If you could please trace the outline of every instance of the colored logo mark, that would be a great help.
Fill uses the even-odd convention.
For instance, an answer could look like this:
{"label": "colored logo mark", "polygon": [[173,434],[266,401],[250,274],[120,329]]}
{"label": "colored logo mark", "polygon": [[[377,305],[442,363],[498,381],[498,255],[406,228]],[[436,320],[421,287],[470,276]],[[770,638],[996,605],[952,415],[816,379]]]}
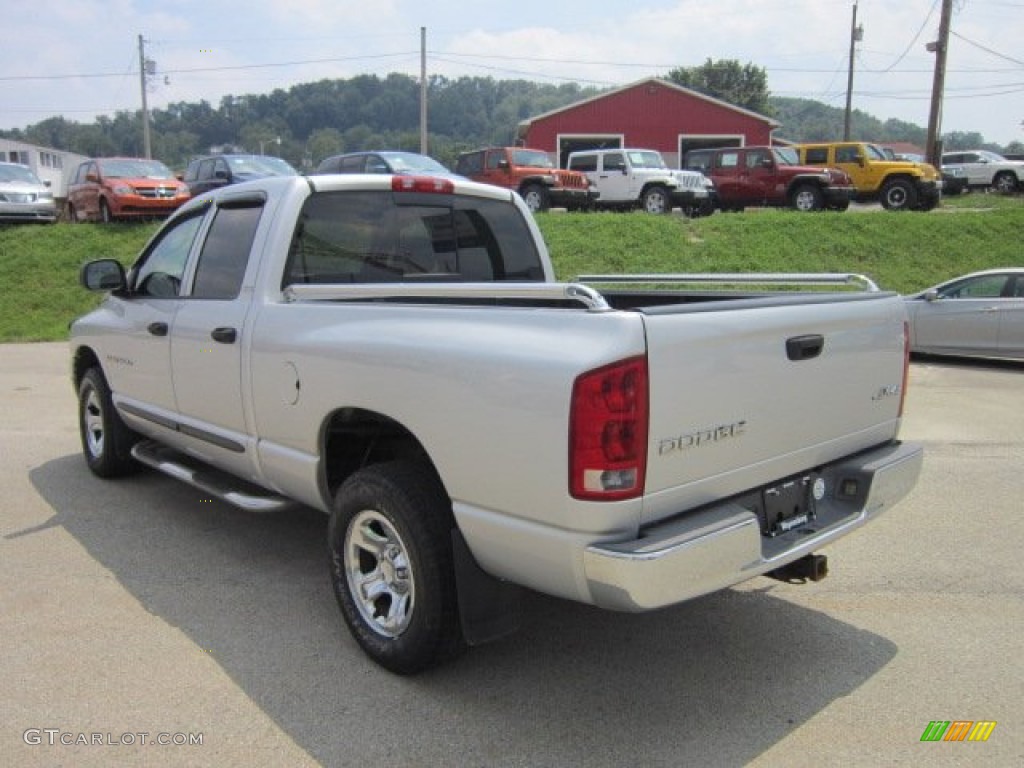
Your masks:
{"label": "colored logo mark", "polygon": [[935,742],[940,741],[955,742],[972,741],[987,741],[991,735],[997,723],[996,721],[930,721],[919,741]]}

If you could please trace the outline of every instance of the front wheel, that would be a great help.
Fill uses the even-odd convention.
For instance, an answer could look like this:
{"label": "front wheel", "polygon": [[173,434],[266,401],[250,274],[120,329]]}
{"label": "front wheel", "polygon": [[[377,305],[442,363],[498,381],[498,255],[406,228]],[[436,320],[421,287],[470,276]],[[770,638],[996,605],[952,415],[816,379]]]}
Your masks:
{"label": "front wheel", "polygon": [[1010,172],[1000,172],[993,180],[993,186],[996,191],[1001,194],[1013,194],[1018,189],[1018,181],[1015,175]]}
{"label": "front wheel", "polygon": [[523,189],[522,196],[527,206],[531,212],[546,211],[550,208],[550,197],[547,190],[542,186],[538,184],[531,184]]}
{"label": "front wheel", "polygon": [[84,457],[91,471],[98,476],[106,478],[127,474],[139,467],[131,455],[131,448],[140,438],[124,424],[114,407],[109,386],[99,368],[90,368],[82,378],[79,388],[79,424]]}
{"label": "front wheel", "polygon": [[641,208],[648,213],[657,214],[666,214],[671,212],[672,206],[669,194],[666,188],[658,186],[654,186],[646,190],[643,194],[641,200]]}
{"label": "front wheel", "polygon": [[881,203],[885,209],[895,211],[910,210],[916,207],[918,200],[917,190],[909,180],[898,178],[885,183],[881,192]]}
{"label": "front wheel", "polygon": [[100,218],[103,223],[111,223],[114,219],[109,204],[105,199],[101,198],[99,202]]}
{"label": "front wheel", "polygon": [[365,653],[380,665],[398,674],[413,674],[457,655],[465,648],[459,617],[453,560],[451,532],[454,525],[450,502],[438,478],[430,468],[416,463],[393,462],[360,469],[343,483],[337,494],[328,528],[328,545],[334,591],[347,626]]}
{"label": "front wheel", "polygon": [[823,196],[820,188],[812,184],[803,184],[794,191],[791,200],[792,206],[795,210],[808,212],[820,210],[823,206]]}

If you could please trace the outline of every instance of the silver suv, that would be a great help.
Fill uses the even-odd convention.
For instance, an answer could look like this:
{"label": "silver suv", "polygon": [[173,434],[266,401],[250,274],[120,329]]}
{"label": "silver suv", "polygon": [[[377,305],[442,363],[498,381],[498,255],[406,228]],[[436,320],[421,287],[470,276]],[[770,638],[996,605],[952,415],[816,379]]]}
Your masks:
{"label": "silver suv", "polygon": [[944,171],[948,169],[960,169],[966,177],[968,188],[993,188],[1000,193],[1011,194],[1024,188],[1024,161],[1009,160],[998,154],[987,150],[970,150],[944,153],[941,162]]}

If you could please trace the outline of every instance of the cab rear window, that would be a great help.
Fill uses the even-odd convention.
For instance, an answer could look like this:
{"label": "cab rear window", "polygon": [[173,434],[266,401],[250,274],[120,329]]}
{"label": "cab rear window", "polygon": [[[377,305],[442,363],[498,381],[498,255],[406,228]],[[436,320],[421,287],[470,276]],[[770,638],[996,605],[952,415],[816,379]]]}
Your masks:
{"label": "cab rear window", "polygon": [[282,286],[305,283],[372,283],[402,281],[542,281],[544,277],[539,253],[523,216],[513,205],[500,201],[450,195],[409,195],[387,191],[317,192],[306,201],[293,237]]}

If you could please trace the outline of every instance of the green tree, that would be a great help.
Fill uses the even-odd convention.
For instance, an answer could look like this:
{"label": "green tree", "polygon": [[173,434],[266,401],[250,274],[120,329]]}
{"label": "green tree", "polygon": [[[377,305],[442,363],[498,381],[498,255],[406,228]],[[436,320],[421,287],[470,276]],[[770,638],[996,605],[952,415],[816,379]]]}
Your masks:
{"label": "green tree", "polygon": [[749,63],[745,65],[734,59],[723,59],[714,61],[710,57],[703,65],[696,67],[681,67],[671,70],[667,76],[670,81],[756,113],[767,115],[770,111],[769,94],[765,69]]}

